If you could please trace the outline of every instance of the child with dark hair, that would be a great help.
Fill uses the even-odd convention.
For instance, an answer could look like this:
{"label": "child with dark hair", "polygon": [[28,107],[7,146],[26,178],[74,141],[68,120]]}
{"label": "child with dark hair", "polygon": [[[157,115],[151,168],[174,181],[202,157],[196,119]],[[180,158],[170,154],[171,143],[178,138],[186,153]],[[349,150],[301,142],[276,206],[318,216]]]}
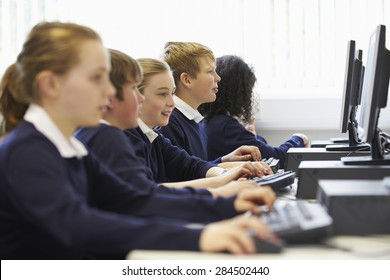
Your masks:
{"label": "child with dark hair", "polygon": [[207,137],[207,150],[210,159],[220,156],[242,145],[253,145],[259,148],[263,158],[273,157],[279,159],[282,169],[285,164],[286,154],[287,150],[292,147],[305,147],[309,145],[309,141],[306,135],[299,133],[293,134],[290,139],[285,142],[278,147],[274,147],[268,144],[264,138],[254,133],[253,129],[250,131],[241,124],[253,123],[253,98],[252,94],[256,81],[256,77],[253,69],[238,56],[227,55],[217,58],[216,67],[216,71],[221,78],[218,84],[218,92],[216,100],[213,102],[202,104],[199,108],[200,113],[204,116],[204,127]]}
{"label": "child with dark hair", "polygon": [[208,155],[207,146],[207,138],[201,126],[203,117],[198,111],[198,107],[202,104],[214,101],[218,92],[218,84],[220,78],[215,69],[215,57],[211,49],[199,43],[193,42],[166,42],[162,58],[168,63],[172,70],[176,88],[175,94],[173,98],[175,106],[170,117],[169,123],[160,130],[163,135],[171,140],[173,144],[187,151],[190,155],[199,157],[199,158],[217,163],[221,166],[229,168],[231,162],[240,161],[258,161],[262,156],[257,146],[245,145],[236,148],[214,158]]}

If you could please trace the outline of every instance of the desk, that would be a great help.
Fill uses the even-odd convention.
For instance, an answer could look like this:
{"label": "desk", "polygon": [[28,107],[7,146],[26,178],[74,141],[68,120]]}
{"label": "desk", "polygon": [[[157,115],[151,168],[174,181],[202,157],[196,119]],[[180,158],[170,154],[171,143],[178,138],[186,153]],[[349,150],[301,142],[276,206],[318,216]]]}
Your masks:
{"label": "desk", "polygon": [[352,260],[367,259],[390,260],[390,235],[377,235],[373,236],[338,236],[327,239],[334,245],[351,251],[344,251],[340,249],[336,249],[318,245],[287,245],[281,253],[275,254],[266,254],[244,255],[239,256],[219,253],[208,253],[184,251],[165,251],[143,250],[134,250],[127,255],[127,259],[138,260],[206,260],[232,260],[236,259],[245,260],[308,260]]}

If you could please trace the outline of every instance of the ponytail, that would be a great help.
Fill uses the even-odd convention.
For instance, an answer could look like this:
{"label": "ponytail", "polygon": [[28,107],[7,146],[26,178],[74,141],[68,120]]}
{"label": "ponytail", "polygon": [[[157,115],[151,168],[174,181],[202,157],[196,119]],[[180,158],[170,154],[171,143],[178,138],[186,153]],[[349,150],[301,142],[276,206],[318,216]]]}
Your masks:
{"label": "ponytail", "polygon": [[0,85],[0,113],[2,114],[3,118],[1,125],[1,135],[9,132],[16,127],[22,118],[28,107],[27,103],[18,100],[19,85],[17,69],[15,64],[13,64],[8,67],[3,76]]}

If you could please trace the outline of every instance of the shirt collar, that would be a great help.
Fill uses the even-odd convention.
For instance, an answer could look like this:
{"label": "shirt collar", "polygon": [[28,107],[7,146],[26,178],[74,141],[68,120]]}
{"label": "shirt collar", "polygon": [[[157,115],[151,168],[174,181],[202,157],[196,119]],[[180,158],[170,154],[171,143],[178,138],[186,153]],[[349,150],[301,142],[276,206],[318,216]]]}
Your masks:
{"label": "shirt collar", "polygon": [[104,124],[111,126],[112,126],[111,123],[110,123],[104,119],[100,119],[99,123]]}
{"label": "shirt collar", "polygon": [[182,113],[190,120],[194,120],[197,124],[198,123],[203,120],[204,117],[199,113],[199,111],[194,109],[184,101],[177,96],[175,94],[173,97],[175,103],[175,107]]}
{"label": "shirt collar", "polygon": [[70,158],[74,157],[81,158],[87,155],[88,151],[82,143],[73,136],[69,139],[66,139],[62,133],[47,113],[42,107],[31,103],[24,116],[25,120],[33,124],[35,128],[50,140],[56,147],[63,158]]}
{"label": "shirt collar", "polygon": [[146,135],[150,142],[151,144],[158,136],[158,134],[149,127],[139,118],[138,119],[138,125],[142,132]]}

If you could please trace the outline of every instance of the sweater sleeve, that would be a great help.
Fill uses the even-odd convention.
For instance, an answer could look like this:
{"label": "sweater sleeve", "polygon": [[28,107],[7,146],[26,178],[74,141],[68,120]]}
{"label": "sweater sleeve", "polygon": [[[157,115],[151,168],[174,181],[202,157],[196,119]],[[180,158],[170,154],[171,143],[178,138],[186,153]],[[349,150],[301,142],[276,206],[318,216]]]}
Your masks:
{"label": "sweater sleeve", "polygon": [[[3,201],[1,209],[3,219],[12,215],[19,221],[18,225],[24,223],[29,230],[39,232],[39,234],[25,234],[23,238],[19,238],[15,245],[24,244],[38,255],[49,251],[53,254],[57,254],[53,249],[53,244],[63,244],[59,248],[79,252],[80,256],[89,256],[109,258],[122,258],[132,249],[162,249],[185,250],[198,250],[198,244],[201,231],[187,228],[184,221],[179,221],[178,217],[165,213],[162,207],[157,207],[159,214],[152,209],[148,211],[143,207],[150,207],[154,204],[159,204],[159,199],[153,199],[149,196],[142,197],[134,191],[133,195],[129,194],[130,188],[116,188],[117,182],[111,175],[100,176],[97,174],[94,187],[72,185],[69,172],[64,166],[64,161],[51,143],[42,146],[41,139],[37,142],[29,138],[29,145],[21,144],[10,148],[7,153],[2,155],[0,159],[1,180],[0,189]],[[108,200],[115,198],[121,203],[121,199],[115,189],[122,190],[122,195],[126,195],[131,198],[127,207],[122,203],[122,207],[127,208],[126,215],[105,211],[104,207],[93,206],[98,191],[101,200],[106,200],[105,204],[109,206]],[[14,236],[8,240],[17,239],[23,231],[16,232],[13,226],[9,228],[8,235],[14,230]],[[30,236],[46,237],[46,241],[29,240]],[[164,216],[163,220],[151,218],[159,216]],[[90,193],[87,204],[86,192]],[[64,257],[58,252],[57,258]],[[1,227],[8,225],[5,221]],[[107,184],[105,189],[100,186]],[[149,218],[144,220],[141,216]],[[110,203],[115,204],[112,199]]]}
{"label": "sweater sleeve", "polygon": [[87,168],[89,174],[93,174],[93,176],[89,176],[90,183],[90,187],[93,191],[90,200],[96,207],[115,212],[136,215],[142,217],[158,216],[188,221],[193,222],[206,223],[232,217],[238,214],[234,208],[234,204],[235,196],[228,198],[195,197],[171,195],[172,194],[161,194],[141,192],[124,183],[120,178],[115,176],[107,167],[96,162],[92,156],[85,159]]}
{"label": "sweater sleeve", "polygon": [[161,150],[164,159],[166,174],[168,179],[172,181],[181,181],[197,179],[205,177],[208,170],[217,164],[210,163],[206,161],[194,156],[190,156],[185,150],[173,145],[169,139],[165,137],[160,133],[159,136],[156,140],[160,143],[159,147]]}
{"label": "sweater sleeve", "polygon": [[[285,167],[286,153],[290,147],[299,147],[303,146],[303,140],[299,137],[293,136],[288,140],[278,147],[273,146],[264,142],[264,138],[255,135],[245,129],[238,121],[231,117],[227,116],[216,116],[214,120],[207,125],[207,130],[209,141],[209,154],[214,150],[222,149],[219,147],[223,147],[226,149],[220,153],[230,151],[232,151],[237,148],[243,145],[253,145],[258,147],[261,153],[263,158],[267,158],[271,157],[278,158],[280,161],[281,168]],[[229,141],[224,140],[229,138]],[[217,128],[218,125],[221,128]]]}
{"label": "sweater sleeve", "polygon": [[[148,168],[145,163],[145,162],[135,155],[134,149],[130,141],[120,129],[106,125],[102,125],[97,129],[99,129],[89,141],[83,144],[88,146],[101,162],[105,164],[116,174],[126,182],[141,190],[146,190],[152,192],[172,194],[182,195],[207,196],[211,196],[211,193],[205,189],[195,189],[190,187],[182,188],[183,189],[169,188],[158,184],[148,177]],[[83,128],[83,130],[88,130],[91,128]],[[77,134],[82,136],[82,131]]]}

